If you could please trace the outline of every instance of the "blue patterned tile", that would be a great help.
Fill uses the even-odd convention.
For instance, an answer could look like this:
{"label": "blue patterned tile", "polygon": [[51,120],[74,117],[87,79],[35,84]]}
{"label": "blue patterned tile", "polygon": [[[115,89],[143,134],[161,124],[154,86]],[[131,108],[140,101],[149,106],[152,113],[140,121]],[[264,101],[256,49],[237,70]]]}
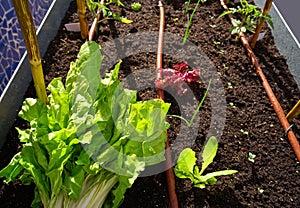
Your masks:
{"label": "blue patterned tile", "polygon": [[[14,10],[12,0],[4,0],[0,2],[0,65],[0,96],[8,83],[23,55],[26,49],[19,25]],[[36,28],[39,27],[47,11],[53,0],[29,0],[31,10]]]}

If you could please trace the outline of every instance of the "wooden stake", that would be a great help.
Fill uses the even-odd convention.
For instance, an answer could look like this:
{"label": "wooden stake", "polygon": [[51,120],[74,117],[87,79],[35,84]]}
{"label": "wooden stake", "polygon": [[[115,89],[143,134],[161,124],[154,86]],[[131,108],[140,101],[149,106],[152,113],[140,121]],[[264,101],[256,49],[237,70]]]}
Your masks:
{"label": "wooden stake", "polygon": [[86,17],[86,7],[85,0],[76,0],[77,4],[77,9],[79,17],[80,26],[81,34],[82,39],[87,39],[88,35],[88,25]]}
{"label": "wooden stake", "polygon": [[290,123],[291,122],[300,114],[300,99],[297,103],[287,115],[286,117]]}
{"label": "wooden stake", "polygon": [[34,83],[36,91],[37,97],[45,103],[47,103],[47,96],[46,92],[43,72],[41,60],[39,47],[36,35],[36,32],[34,24],[29,5],[27,0],[13,0],[13,2],[16,13],[21,29],[26,47],[31,68]]}
{"label": "wooden stake", "polygon": [[[172,158],[170,148],[169,138],[167,136],[166,146],[166,150],[165,154],[166,158],[166,165],[167,169],[166,172],[166,176],[168,188],[168,194],[169,198],[170,208],[178,208],[178,200],[176,192],[175,179],[175,177],[172,165]],[[160,24],[159,29],[158,46],[157,53],[156,74],[156,79],[159,80],[162,78],[161,72],[160,74],[158,70],[162,68],[163,42],[164,36],[165,18],[165,14],[163,5],[161,1],[159,1],[158,5],[160,9]],[[164,98],[164,93],[163,89],[157,89],[158,93],[158,98],[163,100]]]}
{"label": "wooden stake", "polygon": [[258,23],[258,24],[255,30],[255,33],[252,38],[251,44],[251,48],[254,48],[258,37],[261,30],[265,21],[265,15],[267,15],[269,13],[273,0],[266,0],[266,2],[263,9],[262,14],[263,16]]}

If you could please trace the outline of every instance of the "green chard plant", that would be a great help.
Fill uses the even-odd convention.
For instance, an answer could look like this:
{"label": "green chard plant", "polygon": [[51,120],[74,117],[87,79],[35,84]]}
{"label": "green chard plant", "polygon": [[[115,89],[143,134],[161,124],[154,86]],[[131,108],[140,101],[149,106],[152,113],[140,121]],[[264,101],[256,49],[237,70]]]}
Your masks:
{"label": "green chard plant", "polygon": [[100,78],[100,70],[103,57],[100,52],[100,46],[94,42],[87,42],[82,45],[76,62],[71,64],[64,86],[60,78],[53,79],[47,88],[50,92],[47,105],[38,99],[28,98],[24,101],[19,116],[31,123],[29,129],[18,129],[20,141],[23,145],[22,150],[14,156],[9,164],[0,171],[0,178],[5,178],[6,184],[18,178],[24,185],[35,184],[35,197],[31,207],[59,208],[80,207],[90,208],[107,207],[117,207],[122,203],[126,189],[130,188],[137,177],[147,166],[159,163],[165,160],[164,154],[165,152],[166,130],[170,125],[164,120],[170,105],[159,99],[144,101],[136,101],[136,91],[125,89],[118,79],[120,61],[111,72],[106,74],[104,78]]}
{"label": "green chard plant", "polygon": [[122,16],[119,14],[113,13],[108,6],[110,5],[108,4],[115,4],[120,7],[124,7],[124,5],[121,1],[117,0],[106,0],[103,6],[100,2],[93,0],[86,0],[86,3],[89,10],[96,16],[99,10],[100,10],[102,11],[103,19],[100,21],[104,21],[110,19],[114,19],[123,23],[129,24],[133,22],[132,20],[127,19],[127,18]]}
{"label": "green chard plant", "polygon": [[239,5],[235,8],[229,8],[229,10],[224,12],[219,16],[221,17],[230,14],[238,14],[241,19],[233,19],[237,26],[231,27],[230,29],[232,34],[237,34],[240,32],[244,32],[248,31],[254,34],[257,23],[259,23],[263,17],[265,17],[270,26],[273,28],[273,24],[271,16],[269,14],[263,15],[263,14],[256,5],[250,4],[249,4],[247,0],[240,0],[240,5]]}
{"label": "green chard plant", "polygon": [[218,143],[217,138],[212,136],[207,142],[202,153],[202,166],[200,170],[196,164],[197,158],[195,157],[195,153],[192,149],[188,148],[184,149],[180,154],[178,159],[177,164],[174,170],[176,175],[178,178],[189,179],[193,182],[194,186],[198,188],[204,188],[208,185],[214,185],[217,181],[216,177],[219,176],[229,175],[233,174],[237,172],[236,170],[225,170],[208,173],[204,175],[203,174],[206,168],[212,163],[214,158],[216,155],[218,147]]}

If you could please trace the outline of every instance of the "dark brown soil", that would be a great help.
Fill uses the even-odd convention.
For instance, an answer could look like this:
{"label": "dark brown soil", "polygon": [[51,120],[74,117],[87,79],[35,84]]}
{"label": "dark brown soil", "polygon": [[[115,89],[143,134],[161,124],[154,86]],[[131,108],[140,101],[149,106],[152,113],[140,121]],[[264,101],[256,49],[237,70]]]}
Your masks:
{"label": "dark brown soil", "polygon": [[[199,8],[193,20],[189,40],[204,52],[214,65],[217,70],[225,92],[227,107],[226,111],[221,116],[226,117],[225,127],[219,140],[219,148],[216,158],[207,171],[214,171],[226,169],[235,169],[239,172],[232,176],[220,177],[216,185],[205,189],[194,188],[188,180],[176,179],[177,191],[180,207],[279,207],[300,207],[300,179],[299,175],[300,167],[292,150],[287,140],[284,136],[284,132],[262,86],[259,78],[256,74],[244,49],[241,45],[229,31],[230,24],[227,18],[217,18],[223,11],[218,1],[208,1]],[[255,52],[266,76],[274,92],[286,113],[292,108],[299,99],[300,93],[297,85],[289,71],[284,57],[279,54],[269,28],[265,27],[266,37],[256,45]],[[51,43],[43,60],[43,64],[47,84],[55,77],[65,77],[71,61],[75,61],[79,49],[83,42],[80,38],[80,34],[66,31],[63,24],[78,21],[75,1],[73,1],[64,19],[56,37]],[[111,40],[121,38],[130,33],[158,31],[159,11],[154,0],[143,1],[142,11],[138,12],[131,11],[130,4],[135,1],[123,1],[125,8],[110,7],[114,11],[120,13],[135,22],[127,25],[111,20],[102,22],[97,37],[97,42],[102,45]],[[131,189],[127,191],[122,207],[168,207],[168,198],[165,175],[161,173],[153,176],[138,178]],[[1,182],[0,197],[0,207],[14,208],[21,207],[29,207],[33,198],[33,186],[23,186],[18,181],[7,185]],[[166,31],[183,37],[188,16],[184,12],[184,7],[182,3],[174,5],[165,2],[166,22]],[[121,66],[120,79],[124,79],[127,75],[140,69],[149,68],[155,69],[156,53],[147,52],[137,54],[124,58]],[[196,130],[197,138],[191,147],[199,153],[206,138],[211,120],[211,106],[210,101],[214,100],[212,91],[202,106]],[[14,127],[24,127],[29,126],[18,117],[8,136],[7,141],[0,151],[1,164],[0,168],[4,167],[21,147]],[[171,127],[169,131],[170,140],[174,143],[181,124],[179,120],[170,118]],[[197,99],[201,100],[206,89],[202,82],[189,85]],[[139,99],[147,99],[155,97],[155,92],[151,88],[139,90]],[[166,101],[172,103],[171,114],[180,113],[178,104],[173,96],[166,94]],[[171,67],[181,59],[165,55],[164,60],[164,68]],[[26,97],[35,96],[33,85],[28,90]],[[248,160],[248,153],[255,154],[254,164]],[[135,82],[148,82],[154,78],[146,78]],[[174,151],[182,150],[180,146],[173,146]],[[187,140],[191,133],[185,130]],[[297,126],[297,122],[295,130],[297,138]],[[231,82],[232,88],[227,85]]]}

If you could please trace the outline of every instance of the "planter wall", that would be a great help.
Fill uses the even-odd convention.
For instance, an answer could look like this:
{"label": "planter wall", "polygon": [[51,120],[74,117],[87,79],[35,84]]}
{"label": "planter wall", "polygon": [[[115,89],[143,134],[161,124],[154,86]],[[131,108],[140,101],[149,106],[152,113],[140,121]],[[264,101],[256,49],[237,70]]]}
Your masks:
{"label": "planter wall", "polygon": [[[0,129],[1,127],[0,136],[0,148],[5,141],[7,133],[12,125],[17,114],[18,110],[22,103],[24,95],[28,87],[31,80],[31,71],[25,50],[25,46],[23,40],[17,21],[17,17],[15,15],[12,2],[10,1],[1,1],[0,6],[1,21],[0,62]],[[58,1],[60,0],[40,1],[30,0],[31,9],[37,29],[38,41],[39,41],[41,56],[45,53],[50,42],[55,36],[63,18],[70,4],[71,0]]]}

